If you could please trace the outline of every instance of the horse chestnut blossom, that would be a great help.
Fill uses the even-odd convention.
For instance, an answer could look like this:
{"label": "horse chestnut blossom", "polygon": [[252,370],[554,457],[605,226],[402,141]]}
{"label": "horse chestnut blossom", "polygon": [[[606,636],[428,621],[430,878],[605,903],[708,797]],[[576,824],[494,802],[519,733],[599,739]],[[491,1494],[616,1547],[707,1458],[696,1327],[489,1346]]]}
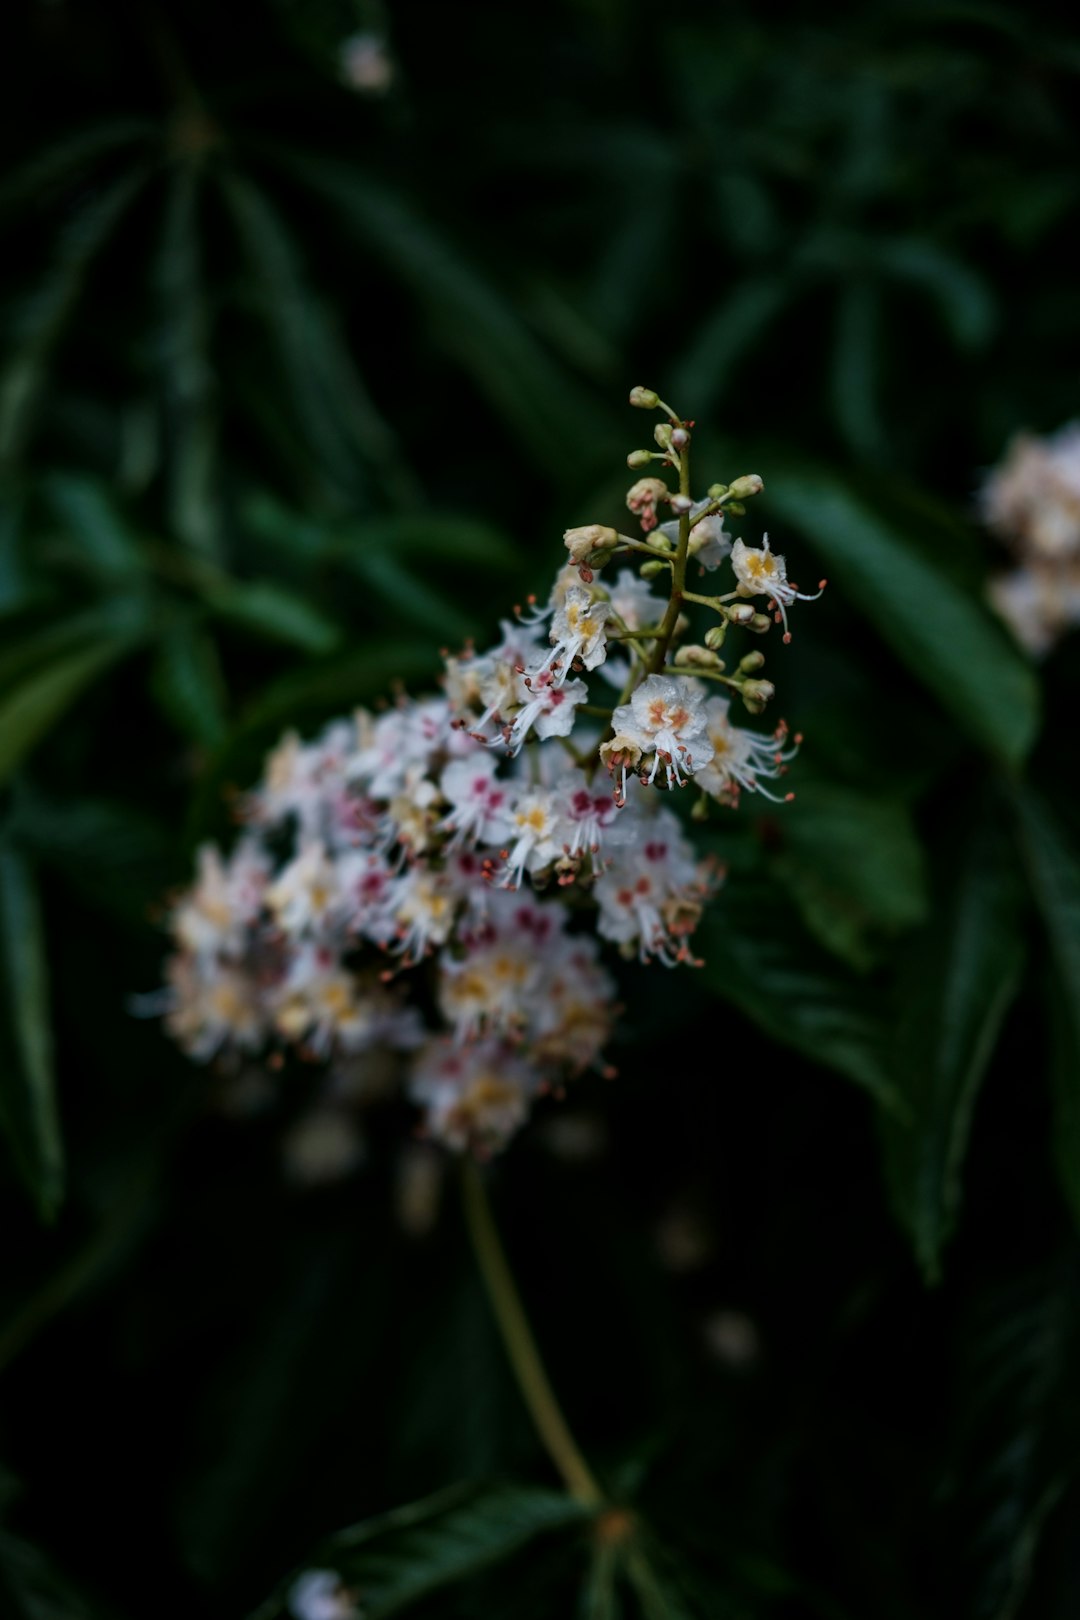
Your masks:
{"label": "horse chestnut blossom", "polygon": [[[167,1028],[190,1057],[242,1077],[258,1062],[288,1091],[307,1091],[307,1111],[292,1119],[285,1139],[291,1174],[305,1180],[345,1173],[364,1158],[363,1108],[398,1096],[418,1110],[418,1130],[455,1151],[486,1155],[503,1148],[538,1103],[588,1071],[612,1074],[605,1054],[620,1019],[611,956],[670,967],[694,963],[693,932],[720,883],[716,863],[695,851],[691,825],[714,805],[728,808],[785,774],[797,751],[783,723],[769,735],[733,723],[734,699],[757,716],[774,691],[754,650],[729,669],[719,654],[729,633],[762,633],[773,622],[745,600],[763,594],[780,622],[797,599],[782,555],[729,538],[723,522],[762,487],[753,474],[694,498],[690,475],[691,428],[649,390],[636,389],[631,402],[666,415],[653,437],[659,450],[634,450],[627,461],[677,475],[677,488],[657,474],[638,480],[627,497],[645,539],[597,523],[571,528],[549,598],[502,622],[495,646],[446,654],[442,691],[334,721],[309,742],[289,732],[268,757],[262,780],[239,804],[243,829],[230,854],[204,846],[192,885],[171,907]],[[712,575],[730,561],[732,588],[710,597],[688,589],[688,568]],[[689,640],[691,608],[711,615],[703,640]],[[655,510],[664,503],[677,515],[658,529]],[[596,576],[618,560],[611,583]]]}
{"label": "horse chestnut blossom", "polygon": [[989,588],[990,599],[1019,642],[1035,657],[1043,657],[1068,630],[1080,624],[1080,423],[1075,422],[1042,439],[1023,433],[1012,440],[1000,465],[988,474],[979,493],[979,508],[985,525],[1012,547],[1019,566],[992,578]]}

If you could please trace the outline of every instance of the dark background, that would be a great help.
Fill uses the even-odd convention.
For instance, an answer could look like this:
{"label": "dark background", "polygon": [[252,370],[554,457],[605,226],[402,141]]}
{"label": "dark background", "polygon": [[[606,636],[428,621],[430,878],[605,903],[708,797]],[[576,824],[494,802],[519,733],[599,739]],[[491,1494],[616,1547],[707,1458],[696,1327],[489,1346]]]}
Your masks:
{"label": "dark background", "polygon": [[[568,523],[618,521],[627,454],[652,424],[624,404],[631,384],[652,385],[696,422],[700,482],[758,470],[767,486],[742,525],[786,553],[795,578],[831,577],[822,602],[795,610],[793,646],[766,645],[780,711],[806,735],[791,807],[717,815],[702,838],[732,870],[704,932],[705,969],[627,971],[614,1084],[588,1079],[541,1113],[490,1172],[491,1194],[552,1374],[581,1442],[615,1495],[636,1501],[677,1597],[646,1615],[845,1620],[1066,1620],[1080,1605],[1078,1307],[1080,1303],[1080,950],[1075,639],[1032,669],[982,605],[986,576],[1006,558],[974,523],[976,484],[1018,428],[1051,431],[1077,412],[1080,35],[1039,5],[754,6],[558,0],[557,4],[53,4],[5,17],[0,530],[0,917],[3,965],[0,1612],[41,1620],[244,1615],[330,1531],[459,1480],[554,1483],[507,1371],[466,1242],[448,1162],[437,1219],[419,1232],[401,1193],[412,1163],[399,1116],[373,1120],[367,1165],[343,1184],[298,1189],[280,1169],[283,1105],[249,1120],[221,1117],[212,1076],[183,1062],[136,999],[161,984],[163,895],[186,878],[199,839],[229,834],[228,800],[287,724],[309,729],[405,679],[418,691],[437,676],[439,646],[491,635],[511,603],[548,586]],[[578,1598],[589,1549],[565,1536],[427,1602],[430,1615],[616,1615],[599,1585]],[[383,36],[394,76],[385,93],[361,93],[340,82],[339,46],[357,28]]]}

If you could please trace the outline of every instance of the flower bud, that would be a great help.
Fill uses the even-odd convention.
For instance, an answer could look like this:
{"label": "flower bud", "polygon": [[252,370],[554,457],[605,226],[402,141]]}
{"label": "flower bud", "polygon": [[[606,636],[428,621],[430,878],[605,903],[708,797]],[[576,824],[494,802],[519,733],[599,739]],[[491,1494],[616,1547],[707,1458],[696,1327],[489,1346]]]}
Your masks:
{"label": "flower bud", "polygon": [[755,617],[759,617],[750,602],[740,602],[726,608],[726,614],[730,623],[742,626],[750,626]]}
{"label": "flower bud", "polygon": [[653,390],[640,386],[635,386],[631,391],[629,397],[630,406],[646,409],[656,408],[659,402],[659,397]]}
{"label": "flower bud", "polygon": [[745,515],[745,505],[738,501],[734,500],[728,503],[726,509],[729,514],[739,516]]}
{"label": "flower bud", "polygon": [[723,498],[728,492],[728,486],[723,483],[714,483],[708,487],[707,494],[710,500],[717,500]]}
{"label": "flower bud", "polygon": [[[741,690],[741,695],[748,708],[753,703],[758,703],[763,707],[775,694],[775,688],[772,682],[766,679],[744,681]],[[761,712],[760,708],[750,712]]]}
{"label": "flower bud", "polygon": [[769,615],[755,612],[746,625],[747,629],[756,634],[763,634],[771,629],[773,621]]}
{"label": "flower bud", "polygon": [[705,646],[713,650],[717,649],[723,645],[726,633],[726,625],[722,623],[712,626],[706,633],[704,639]]}
{"label": "flower bud", "polygon": [[676,668],[702,669],[722,672],[725,666],[716,653],[707,646],[691,644],[679,648],[675,653],[673,663]]}
{"label": "flower bud", "polygon": [[630,452],[627,457],[627,466],[630,468],[637,468],[650,464],[653,458],[653,453],[643,449]]}
{"label": "flower bud", "polygon": [[670,442],[673,448],[680,451],[689,443],[690,436],[687,430],[681,426],[677,426],[672,430]]}
{"label": "flower bud", "polygon": [[680,515],[688,513],[692,510],[694,504],[690,497],[680,494],[673,494],[670,498],[670,504],[672,509],[676,514]]}
{"label": "flower bud", "polygon": [[729,492],[733,499],[737,501],[748,499],[762,492],[764,487],[762,478],[756,474],[750,474],[739,477],[731,484]]}
{"label": "flower bud", "polygon": [[745,655],[740,661],[738,667],[739,671],[744,674],[751,674],[762,667],[765,661],[764,654],[756,650]]}
{"label": "flower bud", "polygon": [[578,565],[591,561],[599,565],[606,559],[595,553],[608,553],[618,545],[618,533],[614,528],[593,524],[569,529],[564,533],[564,544],[569,553],[571,561]]}
{"label": "flower bud", "polygon": [[645,579],[652,579],[657,577],[663,572],[667,565],[659,559],[649,559],[641,565],[639,572],[641,577]]}
{"label": "flower bud", "polygon": [[667,450],[671,448],[673,431],[669,423],[658,423],[654,428],[654,440],[662,449]]}

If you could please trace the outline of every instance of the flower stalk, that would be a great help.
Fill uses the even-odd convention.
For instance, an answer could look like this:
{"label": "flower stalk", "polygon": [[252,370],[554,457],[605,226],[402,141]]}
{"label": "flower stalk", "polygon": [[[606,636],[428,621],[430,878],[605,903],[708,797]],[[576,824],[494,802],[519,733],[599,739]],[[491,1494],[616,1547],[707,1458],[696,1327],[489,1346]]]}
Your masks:
{"label": "flower stalk", "polygon": [[520,1390],[538,1434],[570,1495],[585,1507],[598,1508],[606,1499],[570,1430],[548,1378],[498,1232],[481,1171],[473,1159],[465,1156],[461,1164],[462,1192],[468,1230],[495,1319]]}

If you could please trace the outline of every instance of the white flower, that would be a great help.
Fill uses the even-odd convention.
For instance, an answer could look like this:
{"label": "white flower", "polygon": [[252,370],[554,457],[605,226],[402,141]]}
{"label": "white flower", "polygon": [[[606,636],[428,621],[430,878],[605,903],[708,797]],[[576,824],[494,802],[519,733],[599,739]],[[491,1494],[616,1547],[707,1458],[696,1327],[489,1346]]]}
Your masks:
{"label": "white flower", "polygon": [[346,969],[334,953],[324,948],[305,947],[293,956],[285,978],[275,991],[273,1013],[275,1027],[280,1035],[292,1044],[303,1044],[314,1054],[326,1058],[334,1047],[351,1052],[360,1050],[371,1044],[378,1010],[378,1003],[362,996],[355,974]]}
{"label": "white flower", "polygon": [[564,853],[573,859],[600,852],[606,834],[616,820],[620,807],[609,791],[597,792],[580,770],[565,775],[556,786],[562,802],[562,815],[568,840],[564,844]]}
{"label": "white flower", "polygon": [[295,1620],[359,1620],[359,1612],[351,1595],[335,1572],[326,1570],[310,1570],[301,1574],[291,1586],[287,1599],[287,1606]]}
{"label": "white flower", "polygon": [[568,736],[573,729],[576,707],[587,700],[589,690],[583,681],[575,680],[558,684],[553,672],[535,676],[525,675],[517,677],[516,694],[522,706],[515,715],[505,734],[505,746],[512,757],[519,752],[530,731],[534,729],[539,739]]}
{"label": "white flower", "polygon": [[327,930],[338,918],[340,907],[340,894],[337,868],[319,839],[302,845],[297,854],[282,870],[266,891],[265,900],[278,928],[293,939]]}
{"label": "white flower", "polygon": [[245,1051],[255,1051],[263,1044],[268,1028],[266,1013],[255,978],[241,968],[219,960],[202,972],[193,957],[178,953],[167,963],[168,997],[167,1026],[174,1039],[196,1061],[208,1061],[224,1048],[230,1047]]}
{"label": "white flower", "polygon": [[1069,628],[1080,624],[1080,563],[1072,560],[1050,563],[1035,559],[1027,565],[991,579],[987,592],[993,605],[1019,642],[1033,657],[1042,658]]}
{"label": "white flower", "polygon": [[180,948],[193,954],[205,965],[219,954],[233,956],[242,954],[247,934],[253,926],[261,909],[269,873],[269,860],[249,837],[239,842],[227,863],[214,845],[205,844],[198,849],[197,880],[173,911],[170,919],[172,932]]}
{"label": "white flower", "polygon": [[561,808],[559,796],[551,790],[536,788],[520,795],[512,813],[511,847],[507,854],[501,874],[504,887],[520,887],[524,872],[536,873],[560,855],[561,845]]}
{"label": "white flower", "polygon": [[561,684],[575,660],[579,658],[586,670],[594,670],[606,657],[606,641],[605,624],[611,610],[607,602],[592,600],[591,592],[578,584],[566,590],[564,602],[555,610],[550,637],[552,651],[538,668],[526,671],[535,678],[551,669],[556,684]]}
{"label": "white flower", "polygon": [[768,596],[784,626],[784,641],[790,640],[786,614],[787,607],[797,600],[813,600],[820,596],[826,582],[822,581],[816,593],[802,593],[787,579],[785,557],[770,550],[768,538],[765,534],[761,548],[748,548],[740,538],[735,541],[731,556],[732,564],[736,577],[738,594],[747,597],[763,594]]}
{"label": "white flower", "polygon": [[[668,787],[683,784],[683,773],[690,776],[711,758],[712,748],[705,728],[704,697],[700,686],[685,678],[672,678],[655,674],[647,677],[631,696],[630,702],[615,709],[612,722],[616,742],[626,745],[623,752],[637,748],[642,756],[655,755],[647,779],[650,784],[654,782],[659,768],[663,764]],[[608,763],[618,763],[612,754]]]}
{"label": "white flower", "polygon": [[511,833],[510,796],[506,784],[496,780],[497,763],[488,755],[480,754],[474,757],[453,762],[444,769],[440,782],[440,791],[452,810],[439,823],[440,830],[452,834],[447,848],[454,850],[465,844],[497,844],[503,842]]}
{"label": "white flower", "polygon": [[436,756],[450,749],[454,744],[449,703],[443,697],[417,702],[403,701],[374,720],[362,710],[357,714],[358,746],[347,767],[348,778],[362,787],[373,799],[391,800],[404,789],[410,766],[428,768]]}
{"label": "white flower", "polygon": [[1001,465],[989,475],[979,496],[983,520],[995,531],[1018,544],[1021,550],[1045,561],[1080,555],[1080,422],[1072,422],[1044,439],[1022,434],[1014,438]]}
{"label": "white flower", "polygon": [[786,749],[787,728],[782,724],[772,736],[765,736],[734,726],[729,719],[729,701],[715,696],[705,704],[707,730],[713,750],[712,760],[694,776],[696,784],[709,794],[736,802],[740,789],[759,792],[778,803],[784,797],[771,792],[761,784],[760,777],[776,778],[785,773],[788,763],[797,754],[797,745]]}
{"label": "white flower", "polygon": [[[689,541],[688,553],[706,571],[713,571],[731,554],[732,543],[724,528],[723,513],[712,513],[707,516],[700,516],[712,502],[707,498],[694,503],[690,513],[692,524]],[[677,519],[663,523],[659,532],[674,543],[678,541],[679,525]]]}
{"label": "white flower", "polygon": [[597,927],[600,935],[628,949],[636,945],[642,962],[654,955],[666,965],[690,959],[686,939],[696,926],[709,885],[684,838],[678,820],[667,808],[654,813],[628,811],[619,826],[625,837],[631,829],[637,836],[615,848],[611,863],[598,877],[593,890],[601,911]]}
{"label": "white flower", "polygon": [[425,1128],[440,1141],[459,1151],[469,1148],[484,1153],[502,1147],[524,1121],[541,1084],[541,1075],[501,1040],[485,1040],[463,1047],[443,1038],[432,1042],[422,1053],[407,1086],[410,1097],[425,1110]]}
{"label": "white flower", "polygon": [[457,896],[449,874],[430,870],[418,864],[410,869],[396,881],[391,902],[397,939],[393,949],[402,955],[406,965],[416,963],[436,947],[445,943],[451,932],[457,907]]}

